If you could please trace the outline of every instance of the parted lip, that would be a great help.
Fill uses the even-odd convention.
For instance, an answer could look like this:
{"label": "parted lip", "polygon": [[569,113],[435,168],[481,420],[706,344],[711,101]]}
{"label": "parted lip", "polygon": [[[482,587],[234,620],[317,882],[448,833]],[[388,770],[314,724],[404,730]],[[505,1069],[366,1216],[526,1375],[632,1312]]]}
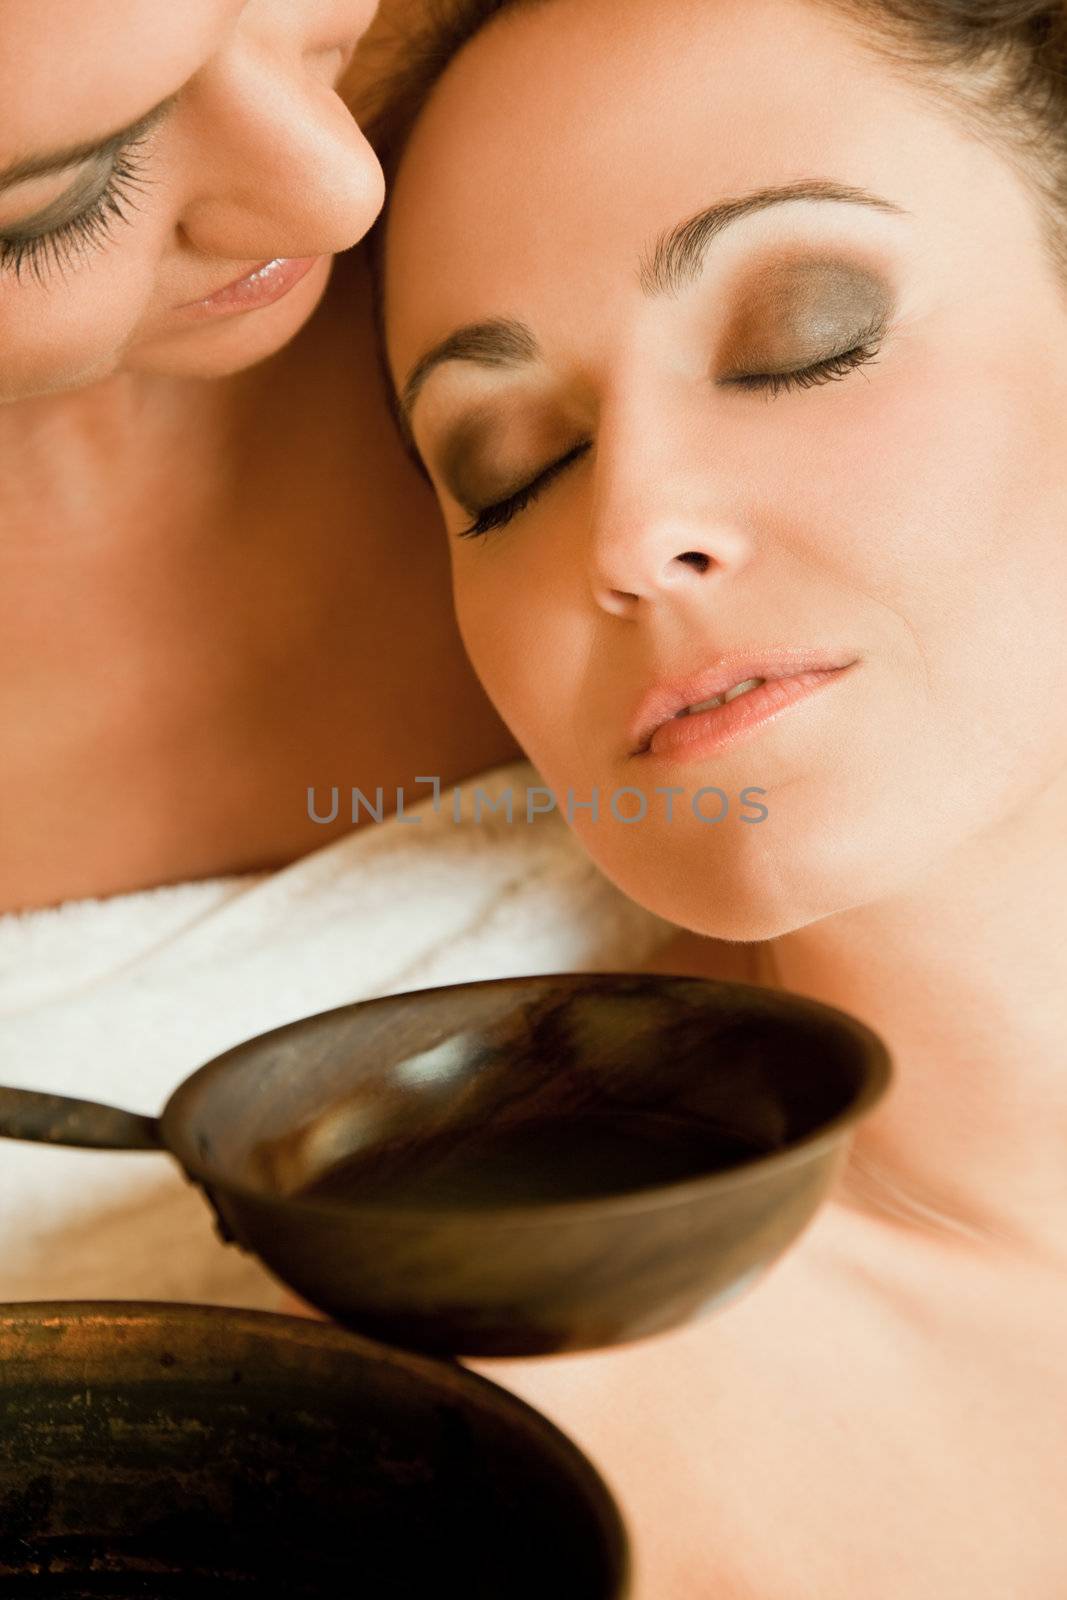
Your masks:
{"label": "parted lip", "polygon": [[195,300],[181,304],[175,309],[184,310],[200,306],[230,292],[253,279],[258,275],[277,265],[280,258],[274,258],[261,262],[244,273],[205,295],[198,296]]}
{"label": "parted lip", "polygon": [[240,276],[206,295],[178,307],[177,311],[193,311],[247,299],[251,303],[262,290],[264,298],[270,299],[272,289],[277,298],[301,279],[320,257],[293,258],[287,257],[275,257],[259,263]]}
{"label": "parted lip", "polygon": [[794,647],[753,648],[722,655],[710,666],[699,672],[655,685],[642,699],[629,728],[630,754],[636,755],[644,753],[657,729],[687,707],[715,697],[750,678],[769,680],[791,678],[807,672],[837,671],[853,664],[857,657],[846,652]]}

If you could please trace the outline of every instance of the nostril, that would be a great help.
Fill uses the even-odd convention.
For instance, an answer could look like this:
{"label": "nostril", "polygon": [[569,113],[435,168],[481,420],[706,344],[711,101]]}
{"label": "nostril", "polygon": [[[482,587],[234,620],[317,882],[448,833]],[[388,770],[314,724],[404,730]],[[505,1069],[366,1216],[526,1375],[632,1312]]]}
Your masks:
{"label": "nostril", "polygon": [[710,564],[710,558],[702,552],[688,551],[675,558],[695,568],[700,573],[705,573]]}

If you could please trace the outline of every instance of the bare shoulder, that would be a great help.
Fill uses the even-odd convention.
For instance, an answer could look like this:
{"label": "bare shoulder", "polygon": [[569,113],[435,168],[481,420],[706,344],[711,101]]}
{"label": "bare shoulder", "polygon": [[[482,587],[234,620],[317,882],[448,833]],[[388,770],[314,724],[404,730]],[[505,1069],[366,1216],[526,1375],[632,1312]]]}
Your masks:
{"label": "bare shoulder", "polygon": [[[549,1419],[581,1449],[600,1474],[619,1507],[629,1537],[633,1578],[630,1600],[773,1600],[751,1589],[737,1556],[737,1540],[724,1496],[694,1473],[694,1461],[716,1430],[705,1400],[680,1416],[676,1391],[663,1381],[669,1370],[680,1380],[680,1339],[670,1335],[610,1352],[514,1361],[467,1361],[463,1364],[511,1391]],[[722,1469],[728,1471],[729,1451],[722,1452]]]}
{"label": "bare shoulder", "polygon": [[[614,1494],[630,1533],[635,1575],[633,1600],[810,1600],[804,1587],[766,1587],[767,1563],[759,1548],[767,1522],[785,1510],[781,1479],[800,1412],[818,1409],[811,1390],[817,1375],[804,1359],[802,1323],[816,1317],[816,1275],[799,1248],[738,1301],[683,1328],[606,1351],[523,1360],[468,1360],[464,1364],[514,1393],[550,1419],[586,1453]],[[799,1385],[800,1399],[792,1405],[792,1391]]]}
{"label": "bare shoulder", "polygon": [[1067,1558],[1060,1511],[1067,1484],[1061,1441],[1067,1433],[1067,1294],[1062,1287],[1026,1306],[998,1269],[948,1268],[936,1279],[924,1245],[902,1246],[829,1203],[792,1250],[738,1301],[680,1330],[611,1351],[533,1361],[467,1363],[546,1414],[587,1453],[614,1492],[630,1531],[637,1575],[632,1600],[856,1600],[999,1600],[1011,1593],[1047,1600],[1067,1594]]}

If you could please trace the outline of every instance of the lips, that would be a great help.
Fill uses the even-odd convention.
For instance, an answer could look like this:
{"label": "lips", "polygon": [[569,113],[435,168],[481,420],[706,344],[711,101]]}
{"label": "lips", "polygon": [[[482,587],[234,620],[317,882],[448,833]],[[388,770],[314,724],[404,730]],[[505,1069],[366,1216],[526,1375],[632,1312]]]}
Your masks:
{"label": "lips", "polygon": [[321,257],[293,258],[278,257],[263,263],[242,277],[233,281],[206,297],[177,308],[179,312],[192,317],[227,315],[268,305],[283,297],[315,267]]}
{"label": "lips", "polygon": [[751,679],[760,679],[769,682],[809,673],[837,671],[852,664],[857,658],[846,652],[829,652],[814,648],[774,647],[734,652],[719,658],[714,664],[700,672],[657,685],[644,696],[629,727],[630,754],[637,755],[646,752],[657,729],[678,715],[719,697]]}

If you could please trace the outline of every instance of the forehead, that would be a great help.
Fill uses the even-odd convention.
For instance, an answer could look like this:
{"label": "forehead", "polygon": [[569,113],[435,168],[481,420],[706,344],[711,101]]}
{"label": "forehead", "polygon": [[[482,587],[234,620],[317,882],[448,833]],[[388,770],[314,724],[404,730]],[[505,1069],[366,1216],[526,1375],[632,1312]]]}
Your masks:
{"label": "forehead", "polygon": [[[599,315],[626,281],[636,283],[636,264],[654,236],[715,202],[761,188],[815,177],[866,188],[910,209],[929,166],[932,115],[881,66],[853,30],[808,0],[626,0],[553,0],[503,16],[470,43],[444,75],[414,131],[394,186],[388,232],[387,305],[390,354],[397,370],[458,325],[489,316],[568,318],[576,327]],[[792,206],[755,219],[779,238],[801,208]],[[823,205],[819,211],[855,213],[853,226],[877,227],[875,213]]]}
{"label": "forehead", "polygon": [[80,143],[135,120],[175,90],[211,55],[226,28],[243,9],[245,0],[27,0],[0,0],[0,167],[29,155]]}

